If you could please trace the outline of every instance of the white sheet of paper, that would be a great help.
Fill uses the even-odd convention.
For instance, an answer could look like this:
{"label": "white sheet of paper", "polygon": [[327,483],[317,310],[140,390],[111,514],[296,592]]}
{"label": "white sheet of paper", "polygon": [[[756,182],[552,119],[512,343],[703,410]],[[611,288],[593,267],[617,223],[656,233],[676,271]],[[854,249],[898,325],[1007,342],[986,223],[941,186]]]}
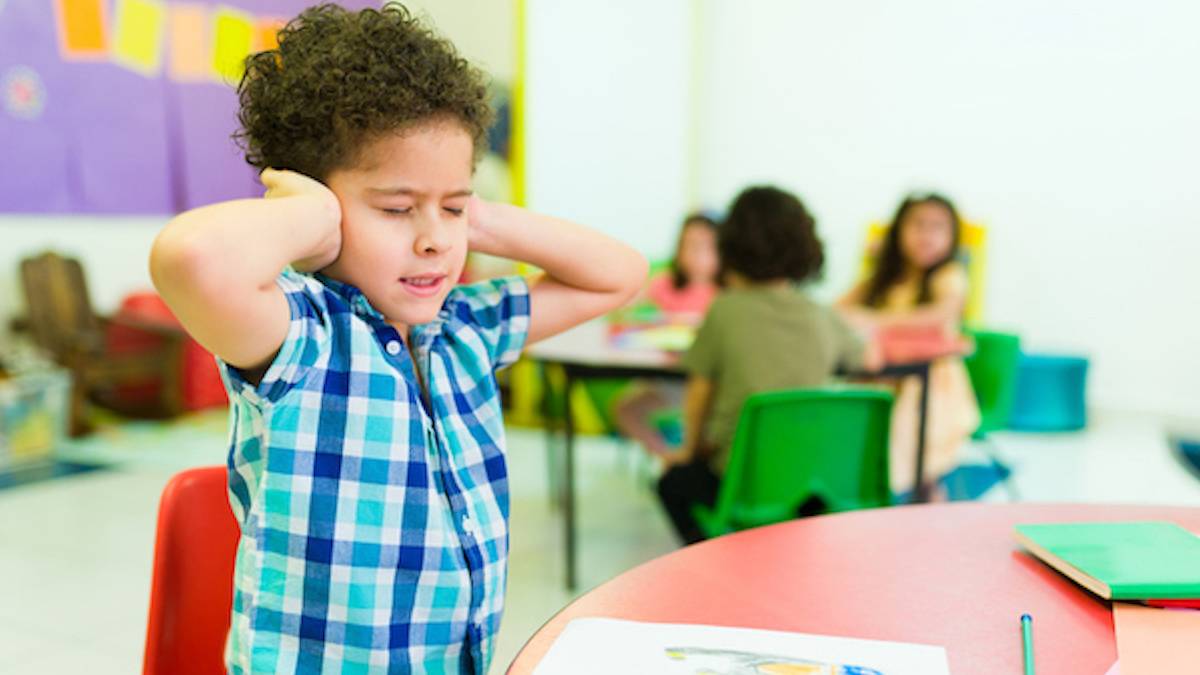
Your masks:
{"label": "white sheet of paper", "polygon": [[[763,672],[808,672],[832,675],[950,675],[944,647],[715,626],[649,623],[597,618],[572,620],[534,671],[535,675],[695,675],[701,673],[717,675],[756,675]],[[800,669],[824,664],[827,670]]]}

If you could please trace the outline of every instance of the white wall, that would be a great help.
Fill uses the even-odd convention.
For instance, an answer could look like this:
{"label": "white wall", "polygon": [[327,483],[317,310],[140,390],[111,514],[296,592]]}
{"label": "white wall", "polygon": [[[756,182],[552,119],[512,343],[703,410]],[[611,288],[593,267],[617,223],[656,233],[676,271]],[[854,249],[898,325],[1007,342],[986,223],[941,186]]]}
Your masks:
{"label": "white wall", "polygon": [[1105,407],[1140,408],[1200,418],[1200,263],[1200,88],[1195,77],[1200,59],[1200,5],[1183,1],[1131,3],[1121,1],[968,3],[955,0],[818,2],[705,0],[698,189],[703,198],[724,203],[746,184],[766,180],[796,190],[816,212],[832,261],[822,293],[828,297],[851,282],[865,222],[887,217],[907,189],[936,187],[955,198],[966,216],[990,226],[987,314],[990,323],[1020,331],[1030,348],[1074,350],[1092,356],[1092,402]]}
{"label": "white wall", "polygon": [[559,0],[527,0],[527,201],[531,208],[582,222],[630,242],[651,256],[667,255],[687,206],[688,102],[691,1],[685,0],[619,0],[604,3],[563,2]]}
{"label": "white wall", "polygon": [[5,331],[10,317],[24,312],[24,300],[19,281],[19,261],[48,249],[77,258],[83,263],[93,305],[100,313],[111,313],[128,292],[151,288],[148,269],[149,249],[158,231],[167,222],[167,217],[31,216],[0,214],[0,335]]}
{"label": "white wall", "polygon": [[408,0],[405,4],[419,16],[433,24],[440,33],[453,42],[462,55],[500,81],[511,82],[515,75],[516,38],[515,15],[515,0]]}
{"label": "white wall", "polygon": [[[531,206],[601,228],[657,257],[668,252],[680,215],[696,202],[720,207],[749,182],[770,181],[798,191],[818,215],[831,263],[821,294],[828,298],[851,282],[865,222],[888,216],[902,193],[912,188],[938,187],[957,199],[966,215],[991,227],[987,313],[991,324],[1020,331],[1031,348],[1087,352],[1093,357],[1093,402],[1105,407],[1142,408],[1200,418],[1200,313],[1195,310],[1200,277],[1200,89],[1195,85],[1200,5],[1177,2],[978,3],[932,0],[897,5],[881,0],[829,3],[726,0],[590,3],[527,0],[528,116],[528,191]],[[16,261],[48,246],[81,256],[88,270],[94,304],[111,311],[124,293],[148,285],[145,259],[154,234],[165,219],[0,216],[0,320],[17,308]],[[461,40],[456,20],[437,11],[434,18]],[[691,81],[699,82],[698,106],[691,105]]]}

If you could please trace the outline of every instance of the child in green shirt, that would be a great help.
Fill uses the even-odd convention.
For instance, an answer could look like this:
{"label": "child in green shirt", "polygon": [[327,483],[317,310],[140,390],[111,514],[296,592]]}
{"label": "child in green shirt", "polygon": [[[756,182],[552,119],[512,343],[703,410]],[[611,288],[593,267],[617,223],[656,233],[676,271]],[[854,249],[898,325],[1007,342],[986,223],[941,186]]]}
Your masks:
{"label": "child in green shirt", "polygon": [[689,374],[684,403],[684,441],[680,451],[668,459],[671,465],[658,484],[659,496],[682,541],[691,544],[704,538],[690,512],[695,503],[713,504],[729,457],[729,450],[742,406],[749,396],[762,392],[813,387],[825,384],[838,368],[872,367],[877,361],[849,326],[832,310],[813,301],[799,285],[819,275],[824,263],[823,246],[815,231],[814,219],[796,196],[773,187],[752,187],[738,195],[718,232],[718,245],[726,288],[713,302],[683,363]]}

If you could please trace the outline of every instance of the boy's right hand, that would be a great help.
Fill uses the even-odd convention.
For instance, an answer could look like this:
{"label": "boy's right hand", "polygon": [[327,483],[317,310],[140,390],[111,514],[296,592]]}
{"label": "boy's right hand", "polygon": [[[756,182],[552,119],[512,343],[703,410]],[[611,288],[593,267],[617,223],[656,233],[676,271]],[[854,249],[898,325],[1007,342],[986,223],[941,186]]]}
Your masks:
{"label": "boy's right hand", "polygon": [[266,188],[263,198],[272,199],[300,196],[316,198],[317,203],[323,205],[331,214],[335,214],[335,222],[316,249],[301,259],[292,262],[292,267],[301,272],[313,272],[324,268],[333,263],[341,252],[341,208],[336,196],[327,186],[312,178],[294,171],[266,168],[260,175],[260,180]]}

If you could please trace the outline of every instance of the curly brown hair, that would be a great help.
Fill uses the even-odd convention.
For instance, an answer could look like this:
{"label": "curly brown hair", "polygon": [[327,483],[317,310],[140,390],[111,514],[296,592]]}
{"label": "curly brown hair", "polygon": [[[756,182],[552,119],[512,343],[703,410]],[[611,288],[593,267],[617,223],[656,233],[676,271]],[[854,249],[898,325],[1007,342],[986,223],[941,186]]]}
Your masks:
{"label": "curly brown hair", "polygon": [[723,271],[734,271],[750,281],[769,281],[788,279],[799,282],[819,276],[824,264],[823,245],[816,232],[814,219],[799,199],[791,193],[769,186],[759,186],[746,189],[736,198],[718,232],[718,248]]}
{"label": "curly brown hair", "polygon": [[367,144],[384,134],[402,131],[422,123],[444,119],[456,121],[473,137],[476,159],[486,147],[487,131],[493,120],[484,75],[459,55],[452,44],[425,26],[399,3],[389,3],[380,10],[366,9],[354,13],[331,3],[308,8],[279,31],[277,48],[250,55],[238,89],[240,130],[233,136],[245,152],[246,161],[257,168],[290,169],[324,181],[333,170],[355,165]]}

